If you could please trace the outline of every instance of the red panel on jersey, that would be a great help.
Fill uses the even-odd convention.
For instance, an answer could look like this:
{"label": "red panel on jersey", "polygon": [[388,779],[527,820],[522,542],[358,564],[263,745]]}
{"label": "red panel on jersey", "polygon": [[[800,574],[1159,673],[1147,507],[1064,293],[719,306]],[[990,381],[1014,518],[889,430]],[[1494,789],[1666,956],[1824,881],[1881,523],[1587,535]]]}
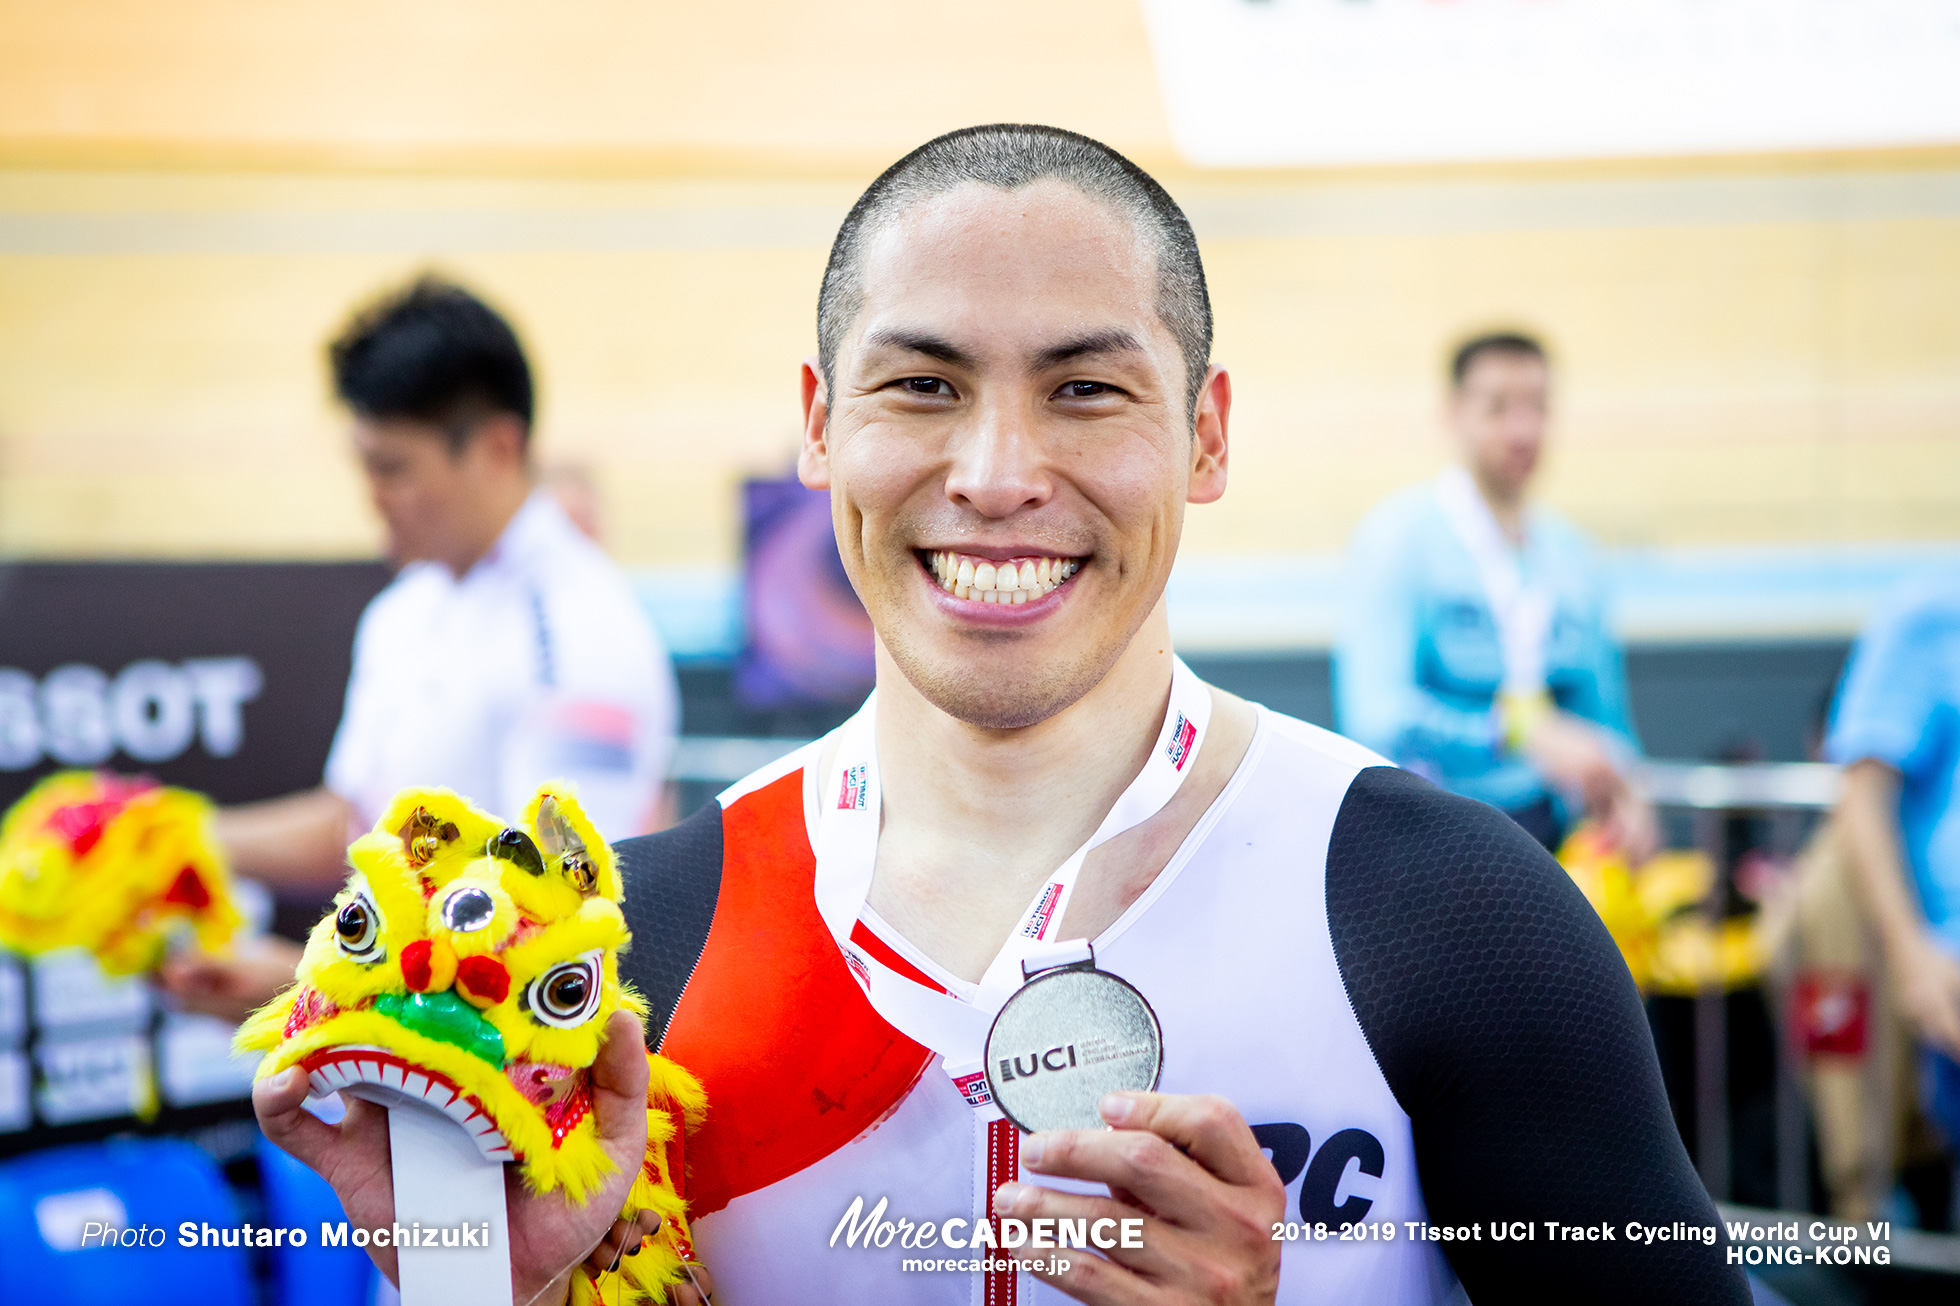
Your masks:
{"label": "red panel on jersey", "polygon": [[947,993],[945,987],[925,974],[875,934],[860,920],[854,924],[850,940],[889,969],[936,992]]}
{"label": "red panel on jersey", "polygon": [[739,799],[723,813],[723,868],[715,915],[700,959],[673,1016],[659,1050],[698,1077],[707,1091],[708,1119],[688,1142],[690,1217],[696,1219],[800,1170],[850,1142],[895,1107],[923,1071],[930,1053],[883,1022],[859,990],[816,909],[813,895],[814,861],[804,822],[801,772],[794,772]]}

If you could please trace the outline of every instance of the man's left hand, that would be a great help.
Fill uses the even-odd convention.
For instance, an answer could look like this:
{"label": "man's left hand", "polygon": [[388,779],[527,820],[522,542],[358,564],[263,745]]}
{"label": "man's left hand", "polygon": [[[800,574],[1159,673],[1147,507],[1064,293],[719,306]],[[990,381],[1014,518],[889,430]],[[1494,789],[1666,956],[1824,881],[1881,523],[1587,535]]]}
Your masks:
{"label": "man's left hand", "polygon": [[1138,1303],[1220,1306],[1270,1306],[1278,1291],[1281,1246],[1272,1240],[1272,1224],[1284,1218],[1286,1191],[1238,1109],[1221,1097],[1118,1092],[1104,1098],[1100,1110],[1111,1131],[1073,1130],[1035,1135],[1022,1142],[1022,1163],[1033,1172],[1108,1184],[1112,1197],[1086,1196],[1017,1183],[1003,1184],[996,1197],[999,1214],[1026,1221],[1037,1218],[1144,1219],[1141,1248],[1113,1248],[1102,1256],[1086,1253],[1065,1256],[1069,1268],[1058,1273],[1037,1271],[1037,1276],[1092,1306]]}

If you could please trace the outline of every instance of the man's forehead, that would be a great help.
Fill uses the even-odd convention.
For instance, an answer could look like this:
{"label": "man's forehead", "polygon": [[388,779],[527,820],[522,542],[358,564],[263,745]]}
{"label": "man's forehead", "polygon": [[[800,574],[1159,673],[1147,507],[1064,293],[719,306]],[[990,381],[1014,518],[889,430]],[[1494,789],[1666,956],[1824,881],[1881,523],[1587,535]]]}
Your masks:
{"label": "man's forehead", "polygon": [[1491,350],[1472,360],[1464,375],[1464,385],[1491,384],[1543,383],[1549,379],[1549,365],[1543,356],[1518,350]]}
{"label": "man's forehead", "polygon": [[1134,222],[1067,183],[1049,179],[1010,192],[973,183],[911,205],[885,221],[867,242],[859,268],[860,306],[853,332],[862,344],[889,347],[921,334],[1003,344],[1010,338],[1036,352],[1058,339],[1094,334],[1120,335],[1175,346],[1157,318],[1154,250]]}

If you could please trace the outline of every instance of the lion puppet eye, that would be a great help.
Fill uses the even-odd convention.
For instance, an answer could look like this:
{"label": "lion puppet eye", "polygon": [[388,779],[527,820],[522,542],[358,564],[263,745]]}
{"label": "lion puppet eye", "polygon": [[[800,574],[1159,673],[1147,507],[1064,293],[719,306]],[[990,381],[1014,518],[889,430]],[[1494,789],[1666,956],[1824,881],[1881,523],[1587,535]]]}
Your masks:
{"label": "lion puppet eye", "polygon": [[543,1024],[558,1028],[572,1028],[590,1021],[598,1010],[601,999],[600,953],[595,951],[553,967],[531,982],[526,993],[526,1002],[534,1017]]}
{"label": "lion puppet eye", "polygon": [[381,922],[380,913],[365,891],[358,891],[354,897],[340,907],[335,917],[336,939],[341,952],[351,960],[367,964],[380,960],[384,951],[379,938]]}

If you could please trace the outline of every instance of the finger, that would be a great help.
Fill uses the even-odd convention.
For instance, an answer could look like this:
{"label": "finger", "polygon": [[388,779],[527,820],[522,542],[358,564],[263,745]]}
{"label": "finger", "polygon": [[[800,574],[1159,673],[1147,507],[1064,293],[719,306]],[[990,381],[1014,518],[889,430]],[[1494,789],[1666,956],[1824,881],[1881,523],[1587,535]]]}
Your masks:
{"label": "finger", "polygon": [[1160,1136],[1226,1183],[1249,1187],[1276,1181],[1277,1175],[1236,1106],[1216,1095],[1183,1095],[1127,1092],[1107,1094],[1100,1105],[1100,1114],[1116,1130],[1147,1130]]}
{"label": "finger", "polygon": [[663,1222],[658,1214],[650,1210],[641,1210],[627,1225],[620,1250],[614,1257],[612,1268],[616,1270],[624,1257],[642,1249],[660,1228]]}
{"label": "finger", "polygon": [[605,1274],[615,1267],[619,1251],[624,1245],[629,1224],[625,1219],[614,1220],[605,1234],[585,1259],[583,1263],[585,1269],[594,1274]]}
{"label": "finger", "polygon": [[645,1153],[648,1073],[643,1026],[633,1013],[623,1010],[615,1012],[606,1025],[605,1037],[592,1068],[593,1109],[599,1139],[618,1164],[637,1169]]}
{"label": "finger", "polygon": [[1221,1182],[1165,1139],[1147,1130],[1068,1130],[1032,1136],[1021,1143],[1021,1165],[1035,1173],[1099,1182],[1133,1194],[1165,1219],[1196,1229],[1209,1223],[1204,1216],[1206,1187],[1217,1188]]}
{"label": "finger", "polygon": [[[1166,1300],[1134,1271],[1096,1254],[1071,1250],[1045,1253],[1038,1263],[1042,1267],[1031,1271],[1034,1277],[1054,1286],[1069,1296],[1090,1306],[1134,1306],[1138,1303]],[[1066,1269],[1051,1268],[1066,1263]]]}
{"label": "finger", "polygon": [[297,1065],[257,1081],[252,1088],[252,1100],[260,1128],[268,1140],[314,1170],[324,1173],[326,1160],[340,1140],[340,1131],[304,1109],[303,1104],[309,1092],[308,1074]]}
{"label": "finger", "polygon": [[686,1264],[682,1280],[672,1289],[674,1306],[713,1306],[712,1295],[715,1289],[714,1279],[703,1266],[691,1262]]}
{"label": "finger", "polygon": [[[1124,1221],[1138,1222],[1144,1220],[1136,1210],[1109,1198],[1058,1191],[1037,1185],[1008,1182],[996,1190],[996,1210],[1002,1215],[1028,1222],[1038,1219],[1081,1220],[1096,1254],[1112,1259],[1151,1278],[1167,1277],[1182,1260],[1177,1244],[1190,1236],[1158,1221],[1145,1221],[1143,1229],[1131,1236],[1140,1246],[1123,1247]],[[1095,1239],[1098,1234],[1111,1245],[1104,1247]],[[1065,1258],[1070,1251],[1090,1249],[1069,1248],[1060,1252]],[[1054,1241],[1061,1237],[1058,1225]]]}

